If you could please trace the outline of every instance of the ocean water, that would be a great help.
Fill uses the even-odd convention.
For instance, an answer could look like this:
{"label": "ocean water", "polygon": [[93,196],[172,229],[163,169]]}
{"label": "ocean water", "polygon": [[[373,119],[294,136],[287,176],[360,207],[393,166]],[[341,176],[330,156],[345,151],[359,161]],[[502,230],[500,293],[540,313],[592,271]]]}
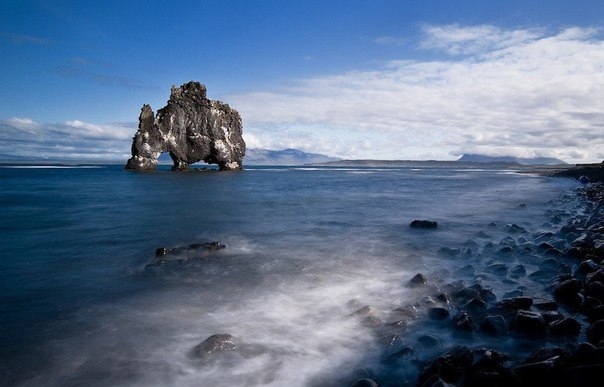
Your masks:
{"label": "ocean water", "polygon": [[[443,282],[461,279],[455,270],[468,264],[479,265],[506,259],[524,263],[521,258],[485,258],[481,247],[510,238],[521,242],[543,232],[552,231],[581,208],[567,204],[577,183],[571,180],[551,178],[496,169],[412,168],[247,167],[240,172],[128,172],[121,165],[4,167],[0,167],[0,385],[15,386],[331,386],[360,370],[377,366],[384,345],[351,313],[365,304],[387,322],[390,312],[419,296],[404,284],[419,271]],[[193,348],[212,334],[229,333],[237,339],[240,350],[202,360],[192,355]],[[161,265],[154,254],[158,247],[174,248],[219,240],[227,248],[216,251],[191,250],[180,255],[168,255]],[[545,296],[542,283],[519,283],[485,277],[498,294],[522,289]],[[437,220],[437,230],[412,230],[408,224],[415,219]],[[461,249],[467,254],[443,256],[441,248]],[[510,223],[526,228],[527,234],[510,234]],[[423,326],[410,323],[409,330],[422,332]],[[526,261],[529,270],[538,263]]]}

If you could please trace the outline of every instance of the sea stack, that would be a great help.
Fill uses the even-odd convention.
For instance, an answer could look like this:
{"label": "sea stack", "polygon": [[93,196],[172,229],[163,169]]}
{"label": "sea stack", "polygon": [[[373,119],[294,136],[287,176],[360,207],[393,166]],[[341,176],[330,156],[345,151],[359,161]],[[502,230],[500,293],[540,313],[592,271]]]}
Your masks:
{"label": "sea stack", "polygon": [[241,169],[246,146],[242,136],[242,120],[238,112],[223,102],[208,99],[206,95],[206,87],[198,82],[191,81],[179,87],[172,87],[171,94],[166,106],[158,110],[156,115],[148,104],[143,105],[139,118],[138,130],[133,138],[131,157],[124,168],[131,170],[155,170],[161,152],[168,152],[174,164],[172,170],[187,170],[191,164],[201,161],[210,164],[217,164],[220,170],[236,170]]}

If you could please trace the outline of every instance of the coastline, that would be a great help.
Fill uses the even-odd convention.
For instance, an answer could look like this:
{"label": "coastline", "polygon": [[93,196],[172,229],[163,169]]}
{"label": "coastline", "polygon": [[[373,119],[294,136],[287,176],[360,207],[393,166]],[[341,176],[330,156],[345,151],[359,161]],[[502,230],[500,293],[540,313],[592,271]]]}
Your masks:
{"label": "coastline", "polygon": [[581,176],[585,176],[592,182],[604,182],[604,162],[596,164],[580,164],[563,168],[537,169],[537,172],[545,176],[574,178],[578,180]]}
{"label": "coastline", "polygon": [[[519,172],[537,173],[544,176],[579,179],[582,175],[590,179],[567,197],[568,203],[575,200],[581,203],[577,211],[560,223],[557,232],[532,236],[521,246],[508,247],[506,254],[528,253],[540,259],[539,270],[530,274],[510,262],[497,267],[498,275],[510,278],[531,278],[544,284],[548,299],[535,294],[520,293],[512,296],[492,293],[488,281],[466,286],[462,281],[440,285],[427,273],[419,273],[407,280],[407,287],[424,289],[426,293],[423,300],[399,311],[408,320],[421,316],[421,327],[436,325],[458,339],[446,348],[441,347],[429,357],[419,359],[415,352],[418,348],[401,344],[402,340],[396,335],[387,336],[380,371],[358,372],[348,385],[354,387],[417,386],[422,387],[445,386],[469,387],[489,385],[496,386],[529,386],[544,385],[549,387],[588,386],[599,386],[604,369],[604,164],[559,168],[536,168]],[[512,344],[507,346],[518,350],[510,352],[503,351],[497,347],[496,340]],[[480,337],[490,336],[493,344],[486,344]],[[430,341],[430,335],[422,335],[419,339]],[[371,322],[371,313],[361,316]],[[410,371],[412,361],[417,370]],[[501,254],[502,249],[492,254]]]}

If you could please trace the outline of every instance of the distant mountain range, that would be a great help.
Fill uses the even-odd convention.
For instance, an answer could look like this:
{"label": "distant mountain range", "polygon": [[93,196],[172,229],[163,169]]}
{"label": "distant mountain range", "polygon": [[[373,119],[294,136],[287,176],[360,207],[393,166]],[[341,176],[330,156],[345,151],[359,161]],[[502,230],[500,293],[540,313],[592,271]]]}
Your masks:
{"label": "distant mountain range", "polygon": [[329,156],[315,153],[309,153],[295,149],[273,150],[254,148],[247,148],[244,160],[244,165],[300,165],[321,163],[340,160],[339,158]]}
{"label": "distant mountain range", "polygon": [[339,158],[317,153],[310,153],[295,149],[273,150],[254,148],[247,148],[244,160],[244,164],[249,165],[302,165],[313,164],[344,165],[395,165],[423,163],[459,164],[476,163],[528,165],[566,165],[567,163],[561,160],[554,158],[539,157],[533,158],[523,158],[508,156],[491,156],[475,154],[465,154],[456,161],[439,161],[435,160],[427,161],[399,160],[343,160]]}
{"label": "distant mountain range", "polygon": [[511,163],[525,165],[562,165],[567,163],[561,160],[554,158],[541,157],[529,158],[523,158],[507,156],[490,156],[474,154],[465,154],[456,161],[460,162],[483,163]]}

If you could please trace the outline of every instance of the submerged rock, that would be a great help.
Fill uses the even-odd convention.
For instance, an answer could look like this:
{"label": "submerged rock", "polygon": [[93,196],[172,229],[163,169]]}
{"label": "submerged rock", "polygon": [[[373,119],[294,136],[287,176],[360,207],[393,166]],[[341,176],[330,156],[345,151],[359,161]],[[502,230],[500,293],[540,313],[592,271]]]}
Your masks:
{"label": "submerged rock", "polygon": [[131,170],[155,170],[161,152],[168,152],[173,162],[173,170],[186,170],[190,164],[203,161],[209,164],[217,164],[220,170],[236,170],[242,168],[242,161],[245,154],[245,143],[242,136],[242,120],[238,112],[227,104],[207,98],[205,85],[191,81],[179,87],[172,87],[171,94],[166,106],[158,110],[156,116],[149,105],[143,105],[139,119],[138,130],[133,138],[131,157],[124,168]]}
{"label": "submerged rock", "polygon": [[153,261],[145,266],[145,270],[153,270],[166,265],[171,267],[191,261],[199,260],[215,254],[219,251],[225,249],[227,246],[218,241],[212,241],[214,242],[198,243],[194,243],[187,246],[169,247],[160,247],[155,250],[155,257]]}
{"label": "submerged rock", "polygon": [[413,220],[410,224],[411,229],[412,228],[431,229],[435,229],[439,226],[438,225],[436,221],[422,220]]}
{"label": "submerged rock", "polygon": [[227,246],[218,241],[212,241],[214,242],[199,243],[191,244],[187,246],[170,248],[163,247],[157,248],[155,253],[156,257],[164,257],[170,255],[174,255],[183,254],[189,252],[201,252],[199,253],[221,250],[226,248]]}

